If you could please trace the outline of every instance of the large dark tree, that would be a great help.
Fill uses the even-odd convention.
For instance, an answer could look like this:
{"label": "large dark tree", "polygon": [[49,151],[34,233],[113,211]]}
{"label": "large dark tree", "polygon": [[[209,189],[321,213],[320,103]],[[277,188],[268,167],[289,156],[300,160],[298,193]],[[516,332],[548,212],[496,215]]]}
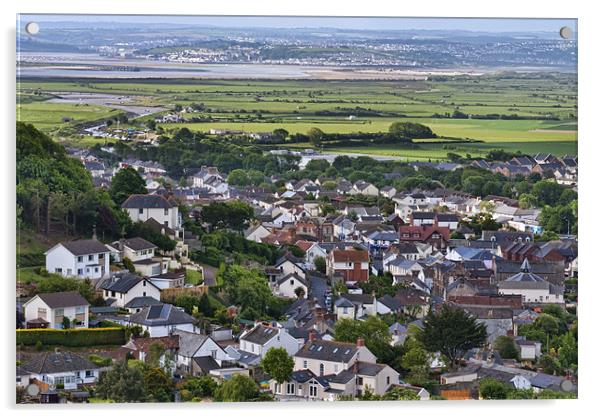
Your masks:
{"label": "large dark tree", "polygon": [[116,173],[111,182],[111,186],[109,192],[111,197],[116,204],[120,205],[132,194],[147,194],[146,184],[137,171],[130,167],[128,167],[120,170]]}
{"label": "large dark tree", "polygon": [[248,226],[249,221],[254,217],[254,211],[252,207],[245,203],[240,201],[233,201],[229,202],[213,202],[202,209],[201,217],[203,221],[209,223],[214,228],[220,229],[229,228],[237,231],[241,231]]}
{"label": "large dark tree", "polygon": [[272,347],[267,352],[265,356],[261,361],[260,366],[264,372],[268,374],[280,384],[289,379],[293,371],[294,365],[294,360],[288,354],[284,348],[276,348]]}
{"label": "large dark tree", "polygon": [[417,335],[418,340],[422,343],[425,349],[432,352],[439,352],[447,357],[453,367],[462,356],[470,349],[483,346],[487,339],[487,331],[485,325],[477,322],[476,318],[466,312],[462,309],[448,305],[443,305],[439,311],[431,310],[424,320],[424,327]]}
{"label": "large dark tree", "polygon": [[146,386],[144,380],[144,376],[141,370],[136,367],[128,367],[127,362],[119,362],[111,370],[102,374],[96,388],[96,393],[101,397],[105,399],[109,399],[119,403],[128,402],[143,402],[147,400]]}

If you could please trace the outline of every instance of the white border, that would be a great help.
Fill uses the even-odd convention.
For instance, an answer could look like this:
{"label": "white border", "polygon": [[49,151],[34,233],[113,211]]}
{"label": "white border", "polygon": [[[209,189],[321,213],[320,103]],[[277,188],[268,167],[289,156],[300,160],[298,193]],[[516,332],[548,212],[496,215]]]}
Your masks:
{"label": "white border", "polygon": [[[601,178],[602,135],[596,123],[600,118],[600,44],[602,23],[595,7],[586,2],[505,0],[496,2],[435,0],[423,1],[288,0],[157,1],[153,0],[105,0],[101,2],[25,0],[2,3],[2,14],[4,41],[1,45],[3,97],[0,102],[4,134],[1,140],[3,198],[0,206],[3,236],[0,264],[6,274],[1,276],[4,287],[4,316],[2,322],[6,343],[1,344],[2,358],[6,363],[2,374],[0,394],[8,414],[60,417],[82,415],[100,417],[121,412],[152,417],[173,413],[195,415],[201,413],[223,416],[239,415],[269,417],[325,416],[334,414],[369,417],[375,414],[407,415],[411,414],[456,416],[487,415],[493,417],[514,414],[534,416],[571,416],[597,409],[596,399],[600,397],[600,329],[596,309],[601,292],[602,269],[598,265],[600,247],[599,233],[601,203],[599,182]],[[14,194],[15,52],[15,22],[17,13],[188,14],[360,16],[488,17],[579,18],[579,85],[580,231],[581,296],[579,309],[580,319],[580,376],[578,401],[500,402],[479,402],[375,403],[299,404],[273,405],[260,404],[246,405],[226,404],[174,406],[170,405],[121,405],[90,407],[83,406],[23,408],[14,406],[14,333],[13,329],[15,240],[14,233]]]}

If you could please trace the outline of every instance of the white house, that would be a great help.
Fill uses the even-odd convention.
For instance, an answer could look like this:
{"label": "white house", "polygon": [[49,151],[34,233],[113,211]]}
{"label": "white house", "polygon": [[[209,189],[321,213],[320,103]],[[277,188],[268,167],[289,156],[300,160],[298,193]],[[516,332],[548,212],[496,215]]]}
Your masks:
{"label": "white house", "polygon": [[299,350],[299,341],[288,333],[285,328],[274,327],[258,323],[255,327],[243,334],[240,338],[240,350],[256,355],[262,359],[270,348],[284,348],[290,356],[294,355]]}
{"label": "white house", "polygon": [[57,274],[67,277],[98,279],[107,277],[109,273],[109,258],[110,249],[96,239],[90,239],[88,240],[78,240],[59,243],[45,252],[46,260],[46,271]]}
{"label": "white house", "polygon": [[539,358],[541,354],[541,343],[537,341],[530,341],[522,339],[517,339],[516,342],[520,350],[520,359],[522,360],[533,361]]}
{"label": "white house", "polygon": [[527,259],[525,258],[520,272],[497,284],[499,293],[505,295],[521,295],[525,303],[564,303],[563,291],[562,286],[558,286],[551,283],[539,276],[532,273],[530,265]]}
{"label": "white house", "polygon": [[89,319],[89,304],[87,300],[81,296],[78,292],[73,291],[70,292],[42,293],[35,296],[23,304],[25,320],[27,328],[43,328],[62,329],[64,317],[70,319],[70,328],[87,328]]}
{"label": "white house", "polygon": [[262,239],[270,235],[270,231],[262,225],[260,224],[255,226],[251,227],[244,232],[244,235],[247,240],[257,242],[262,242]]}
{"label": "white house", "polygon": [[297,259],[293,256],[287,253],[275,262],[274,267],[280,271],[280,276],[286,276],[292,274],[296,274],[305,280],[305,270],[302,259]]}
{"label": "white house", "polygon": [[37,353],[26,359],[20,367],[28,376],[30,381],[35,380],[48,384],[51,389],[59,389],[72,390],[77,389],[79,385],[96,383],[100,375],[100,367],[93,363],[84,356],[71,352],[56,352],[49,351],[41,353]]}
{"label": "white house", "polygon": [[106,280],[99,286],[103,293],[103,297],[109,306],[114,306],[124,308],[131,301],[136,298],[145,297],[150,297],[160,301],[160,296],[161,292],[159,288],[149,280],[129,273],[119,274],[112,278]]}
{"label": "white house", "polygon": [[174,201],[166,199],[164,196],[157,194],[153,195],[135,194],[128,197],[121,207],[126,210],[133,222],[145,222],[149,219],[155,219],[158,223],[174,230],[178,230],[181,225],[181,217],[179,213],[178,205]]}
{"label": "white house", "polygon": [[155,253],[156,245],[142,238],[136,237],[134,238],[126,239],[119,241],[119,246],[122,251],[122,257],[127,258],[132,262],[137,273],[143,276],[149,277],[167,273],[169,267],[170,259],[166,257],[164,258],[155,257]]}
{"label": "white house", "polygon": [[296,290],[300,287],[303,291],[302,298],[308,298],[309,288],[307,281],[299,275],[295,273],[291,273],[283,277],[277,281],[273,291],[280,297],[293,298],[297,298]]}
{"label": "white house", "polygon": [[221,367],[223,361],[231,360],[227,353],[209,336],[183,330],[177,329],[171,334],[179,337],[179,348],[176,357],[176,366],[189,373],[193,373],[193,359],[198,358],[209,358],[214,361]]}
{"label": "white house", "polygon": [[163,304],[161,305],[149,306],[132,315],[123,323],[131,325],[140,325],[144,331],[148,331],[151,337],[164,337],[177,330],[187,331],[193,333],[198,333],[199,329],[196,325],[197,322],[195,318],[187,314],[181,309],[169,304]]}

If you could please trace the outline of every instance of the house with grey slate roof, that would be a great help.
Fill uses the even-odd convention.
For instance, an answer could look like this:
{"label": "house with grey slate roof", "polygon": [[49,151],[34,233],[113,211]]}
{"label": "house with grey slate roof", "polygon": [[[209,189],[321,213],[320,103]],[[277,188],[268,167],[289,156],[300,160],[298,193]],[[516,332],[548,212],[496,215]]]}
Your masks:
{"label": "house with grey slate roof", "polygon": [[187,331],[191,333],[198,333],[199,329],[196,325],[196,319],[179,308],[170,304],[164,304],[146,307],[136,313],[129,316],[124,322],[128,325],[140,325],[144,331],[148,331],[151,337],[163,337],[169,335],[177,330]]}
{"label": "house with grey slate roof", "polygon": [[64,318],[68,318],[72,328],[87,328],[89,319],[89,305],[88,301],[75,291],[69,292],[40,293],[23,304],[25,323],[27,328],[43,328],[62,329]]}
{"label": "house with grey slate roof", "polygon": [[57,244],[45,252],[46,260],[46,271],[61,275],[64,277],[97,279],[108,277],[109,271],[109,259],[110,249],[99,241],[95,239],[89,239],[85,240],[78,240],[63,242]]}
{"label": "house with grey slate roof", "polygon": [[180,229],[182,221],[177,204],[173,199],[168,199],[162,195],[158,194],[153,195],[135,194],[128,197],[121,207],[126,210],[133,222],[145,222],[149,219],[154,219],[160,224],[168,228],[175,230]]}
{"label": "house with grey slate roof", "polygon": [[49,385],[50,389],[58,389],[73,390],[84,384],[92,384],[96,383],[100,375],[101,368],[83,356],[72,352],[59,352],[49,352],[39,353],[23,356],[19,359],[21,363],[20,367],[22,376],[27,375],[30,382],[36,380]]}

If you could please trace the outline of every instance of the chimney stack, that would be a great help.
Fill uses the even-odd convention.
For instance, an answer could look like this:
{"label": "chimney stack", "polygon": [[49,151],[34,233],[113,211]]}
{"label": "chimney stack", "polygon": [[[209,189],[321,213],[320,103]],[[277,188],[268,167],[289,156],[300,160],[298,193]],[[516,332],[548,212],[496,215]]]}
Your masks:
{"label": "chimney stack", "polygon": [[317,339],[316,332],[314,329],[311,329],[309,332],[309,340],[310,342],[314,342]]}
{"label": "chimney stack", "polygon": [[359,349],[359,347],[364,347],[365,345],[365,340],[362,338],[358,338],[356,344],[356,345]]}

